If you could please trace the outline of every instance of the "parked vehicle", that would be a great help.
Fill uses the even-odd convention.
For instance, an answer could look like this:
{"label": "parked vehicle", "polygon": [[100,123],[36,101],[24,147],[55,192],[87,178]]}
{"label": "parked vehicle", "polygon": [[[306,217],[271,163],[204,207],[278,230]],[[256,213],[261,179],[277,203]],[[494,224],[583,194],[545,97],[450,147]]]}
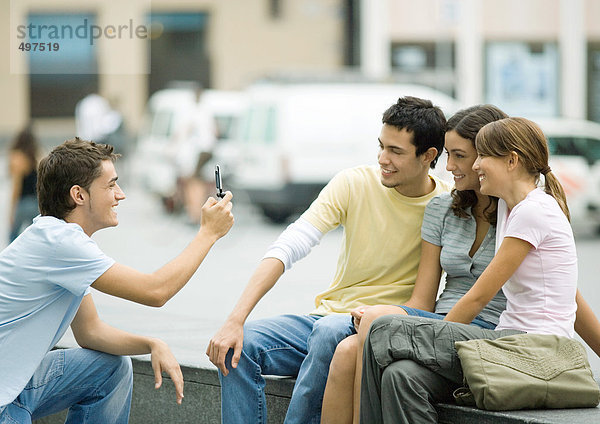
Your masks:
{"label": "parked vehicle", "polygon": [[592,222],[600,226],[600,124],[590,121],[561,118],[549,118],[547,119],[533,119],[540,125],[548,140],[550,152],[550,165],[565,190],[573,224]]}
{"label": "parked vehicle", "polygon": [[[196,91],[192,88],[172,88],[161,90],[152,95],[148,102],[145,120],[139,135],[136,151],[133,159],[134,174],[146,189],[165,198],[170,197],[175,192],[178,172],[176,162],[179,146],[174,136],[176,132],[189,118],[190,111],[196,106],[197,98]],[[217,143],[231,136],[232,129],[245,106],[243,93],[239,92],[214,90],[204,90],[201,95],[199,101],[215,120]]]}
{"label": "parked vehicle", "polygon": [[408,95],[429,99],[449,115],[459,109],[458,102],[450,96],[427,87],[411,85],[330,83],[310,84],[271,84],[254,85],[247,90],[248,108],[242,116],[235,144],[239,154],[235,170],[236,186],[246,191],[251,202],[262,210],[265,216],[276,222],[282,222],[295,213],[303,211],[314,199],[327,182],[340,170],[358,165],[375,163],[378,147],[377,138],[381,128],[382,113],[400,97]]}

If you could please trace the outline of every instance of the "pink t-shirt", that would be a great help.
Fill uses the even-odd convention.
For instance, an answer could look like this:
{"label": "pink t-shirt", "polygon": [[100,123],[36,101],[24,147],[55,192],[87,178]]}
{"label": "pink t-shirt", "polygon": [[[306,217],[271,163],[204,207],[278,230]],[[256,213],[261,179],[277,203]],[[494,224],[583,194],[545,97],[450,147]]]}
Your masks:
{"label": "pink t-shirt", "polygon": [[500,198],[498,208],[498,218],[496,242],[496,252],[505,237],[513,237],[529,242],[533,247],[519,267],[502,288],[507,300],[506,310],[501,314],[497,330],[506,329],[515,329],[538,334],[553,334],[562,336],[573,337],[576,308],[575,299],[578,273],[576,249],[571,226],[555,199],[539,188],[531,192],[509,212],[506,203]]}

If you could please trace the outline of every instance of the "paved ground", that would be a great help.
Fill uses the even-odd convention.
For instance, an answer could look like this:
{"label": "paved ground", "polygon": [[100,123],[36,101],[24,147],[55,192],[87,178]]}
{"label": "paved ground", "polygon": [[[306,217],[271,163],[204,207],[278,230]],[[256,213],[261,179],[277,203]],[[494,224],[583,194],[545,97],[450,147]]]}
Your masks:
{"label": "paved ground", "polygon": [[[210,338],[223,322],[232,308],[248,279],[268,246],[285,227],[266,223],[258,212],[243,202],[243,195],[238,195],[234,209],[236,223],[230,234],[218,242],[189,284],[162,309],[146,307],[111,297],[95,291],[94,297],[100,314],[105,321],[129,331],[160,337],[169,343],[181,363],[188,365],[210,365],[204,351]],[[144,271],[153,271],[180,252],[191,239],[197,228],[186,224],[181,217],[165,215],[158,201],[140,189],[124,181],[123,187],[129,198],[118,207],[120,224],[117,228],[99,231],[94,237],[103,250],[118,261]],[[282,313],[306,313],[312,309],[315,294],[327,288],[334,272],[342,231],[335,231],[327,235],[311,255],[295,265],[291,271],[285,274],[280,282],[258,305],[250,318],[260,318]],[[584,227],[576,234],[580,268],[580,289],[600,316],[600,293],[595,286],[599,284],[600,266],[598,255],[600,248],[600,238],[585,236],[588,229]],[[0,169],[0,199],[8,201],[8,181]],[[0,229],[0,248],[5,245],[6,229],[4,224]],[[593,368],[600,369],[600,359],[590,355]],[[74,345],[73,337],[67,333],[62,344]],[[0,223],[6,223],[6,207],[0,209]]]}

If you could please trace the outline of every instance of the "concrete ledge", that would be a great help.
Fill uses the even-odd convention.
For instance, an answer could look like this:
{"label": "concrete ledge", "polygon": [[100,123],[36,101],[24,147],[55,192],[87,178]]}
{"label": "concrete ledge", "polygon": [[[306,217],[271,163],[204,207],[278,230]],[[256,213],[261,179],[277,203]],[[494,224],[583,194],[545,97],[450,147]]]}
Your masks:
{"label": "concrete ledge", "polygon": [[600,408],[567,409],[553,410],[530,410],[503,412],[496,412],[480,410],[475,408],[465,407],[449,404],[439,404],[436,408],[438,412],[439,424],[515,424],[519,423],[538,424],[542,423],[547,424],[585,424],[600,423]]}
{"label": "concrete ledge", "polygon": [[[184,392],[185,397],[181,405],[176,405],[174,387],[170,379],[163,377],[163,386],[158,390],[154,390],[154,375],[150,362],[133,358],[134,382],[132,405],[130,419],[130,424],[150,424],[155,423],[168,424],[172,423],[183,424],[220,424],[220,385],[216,369],[185,367],[181,366],[185,381]],[[267,377],[266,392],[269,424],[282,424],[292,392],[294,382],[293,378]],[[35,424],[63,424],[66,417],[66,411],[34,421]]]}
{"label": "concrete ledge", "polygon": [[[173,386],[169,378],[164,378],[163,385],[159,390],[154,390],[154,375],[149,361],[133,359],[134,384],[130,424],[173,423],[216,424],[220,423],[220,386],[216,369],[181,367],[185,380],[185,397],[182,405],[176,405]],[[552,424],[557,423],[580,424],[600,422],[600,408],[553,410],[536,410],[505,412],[492,412],[448,404],[439,404],[437,407],[440,424],[486,424],[543,423]],[[269,424],[278,424],[283,422],[295,380],[291,378],[267,377],[266,392]],[[66,416],[66,411],[58,414],[35,421],[36,424],[56,424],[63,423]]]}

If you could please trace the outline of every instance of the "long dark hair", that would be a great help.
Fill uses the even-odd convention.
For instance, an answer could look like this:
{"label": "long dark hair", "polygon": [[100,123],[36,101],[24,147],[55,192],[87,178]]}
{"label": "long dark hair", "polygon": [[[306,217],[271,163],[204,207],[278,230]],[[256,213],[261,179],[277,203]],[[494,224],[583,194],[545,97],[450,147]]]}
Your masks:
{"label": "long dark hair", "polygon": [[18,151],[24,154],[28,160],[31,168],[36,169],[39,153],[39,146],[36,138],[30,125],[28,125],[18,134],[10,147],[10,151]]}
{"label": "long dark hair", "polygon": [[[482,127],[491,122],[497,121],[508,117],[505,113],[495,106],[487,104],[473,106],[459,111],[448,120],[446,131],[454,131],[461,137],[470,140],[474,148],[477,134]],[[453,200],[451,208],[456,216],[463,218],[470,217],[466,209],[470,207],[472,212],[478,200],[475,191],[471,190],[461,190],[453,189],[451,193]],[[494,226],[496,223],[496,214],[498,199],[489,195],[489,202],[483,211],[484,218]]]}

